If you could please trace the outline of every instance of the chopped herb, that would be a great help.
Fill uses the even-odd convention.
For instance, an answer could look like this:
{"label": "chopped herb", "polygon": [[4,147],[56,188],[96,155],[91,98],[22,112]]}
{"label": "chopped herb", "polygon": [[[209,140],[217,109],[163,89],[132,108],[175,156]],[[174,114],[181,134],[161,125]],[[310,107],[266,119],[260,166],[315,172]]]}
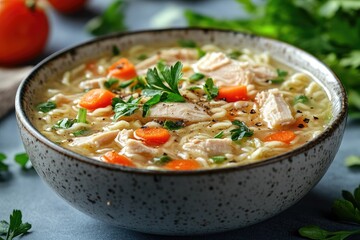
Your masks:
{"label": "chopped herb", "polygon": [[106,9],[103,14],[92,19],[86,24],[86,30],[93,35],[97,36],[115,32],[118,32],[126,30],[125,21],[124,9],[125,1],[123,0],[114,0]]}
{"label": "chopped herb", "polygon": [[7,157],[4,153],[0,153],[0,172],[3,171],[8,171],[8,167],[9,168],[7,164],[4,163],[4,159],[5,161]]}
{"label": "chopped herb", "polygon": [[133,114],[139,107],[139,101],[141,100],[140,98],[136,99],[135,99],[132,97],[130,97],[126,102],[119,98],[115,98],[112,100],[112,104],[114,108],[115,115],[114,116],[114,120],[118,120],[120,117],[125,116],[129,116]]}
{"label": "chopped herb", "polygon": [[72,127],[73,124],[77,122],[77,120],[75,119],[63,118],[65,119],[62,119],[58,121],[57,122],[53,127],[53,129],[67,129],[71,127]]}
{"label": "chopped herb", "polygon": [[164,128],[168,129],[169,130],[176,130],[180,129],[184,127],[184,122],[182,121],[170,121],[166,120],[164,123]]}
{"label": "chopped herb", "polygon": [[236,60],[243,54],[241,52],[237,50],[234,50],[228,54],[229,57]]}
{"label": "chopped herb", "polygon": [[186,39],[180,39],[179,41],[178,39],[178,44],[180,47],[189,48],[196,48],[197,46],[196,42],[192,40]]}
{"label": "chopped herb", "polygon": [[138,77],[135,79],[136,83],[131,89],[133,90],[131,91],[134,91],[138,89],[144,89],[146,86],[146,84],[142,77]]}
{"label": "chopped herb", "polygon": [[[22,222],[22,214],[20,210],[13,210],[12,214],[10,216],[10,223],[6,222],[8,221],[2,220],[0,222],[0,236],[5,236],[5,240],[11,240],[18,236],[25,234],[27,234],[30,229],[31,229],[31,224]],[[0,239],[4,239],[2,238],[0,237]]]}
{"label": "chopped herb", "polygon": [[148,58],[149,57],[145,54],[141,54],[136,58],[139,60],[144,60]]}
{"label": "chopped herb", "polygon": [[198,47],[196,48],[198,55],[198,57],[199,59],[206,55],[206,52],[200,48]]}
{"label": "chopped herb", "polygon": [[207,100],[209,100],[209,101],[217,97],[219,91],[218,87],[215,86],[212,78],[208,78],[206,81],[204,87],[203,85],[203,89],[207,96]]}
{"label": "chopped herb", "polygon": [[214,138],[222,138],[224,134],[224,131],[221,131],[215,135]]}
{"label": "chopped herb", "polygon": [[288,74],[288,72],[280,69],[278,69],[276,70],[278,75],[277,78],[273,79],[270,80],[271,83],[275,84],[279,84],[285,81],[285,78]]}
{"label": "chopped herb", "polygon": [[360,167],[360,156],[350,155],[352,156],[348,156],[345,160],[345,165],[348,167]]}
{"label": "chopped herb", "polygon": [[192,75],[192,77],[191,75],[189,79],[191,83],[201,80],[205,77],[205,75],[200,73],[196,73]]}
{"label": "chopped herb", "polygon": [[296,105],[298,103],[303,103],[305,104],[309,102],[309,99],[304,95],[297,95],[299,96],[295,96],[294,99],[294,105]]}
{"label": "chopped herb", "polygon": [[36,109],[41,112],[46,113],[56,108],[57,107],[56,103],[52,101],[48,101],[48,102],[41,103],[36,106]]}
{"label": "chopped herb", "polygon": [[129,86],[135,82],[135,79],[131,79],[131,80],[124,81],[119,84],[119,88],[125,88]]}
{"label": "chopped herb", "polygon": [[114,45],[112,48],[112,52],[113,56],[121,55],[120,54],[121,52],[118,47]]}
{"label": "chopped herb", "polygon": [[245,123],[238,120],[235,120],[231,123],[234,125],[238,127],[239,128],[234,129],[230,131],[231,135],[231,137],[232,141],[236,141],[240,140],[245,137],[251,137],[253,134],[253,130],[250,130],[245,124]]}
{"label": "chopped herb", "polygon": [[80,108],[76,119],[77,121],[75,122],[82,123],[87,123],[86,119],[87,115],[87,109],[83,108]]}
{"label": "chopped herb", "polygon": [[162,156],[153,158],[154,163],[157,164],[161,165],[166,163],[172,160],[168,155],[165,154],[163,155]]}
{"label": "chopped herb", "polygon": [[16,154],[14,158],[15,162],[19,164],[23,170],[27,170],[31,168],[32,168],[31,163],[29,161],[29,157],[27,153],[18,153],[20,154]]}
{"label": "chopped herb", "polygon": [[199,86],[190,86],[192,87],[188,87],[187,90],[196,90],[203,89]]}
{"label": "chopped herb", "polygon": [[90,130],[86,129],[82,129],[77,131],[76,131],[72,133],[75,137],[77,137],[87,135],[90,133]]}
{"label": "chopped herb", "polygon": [[113,85],[115,85],[119,83],[119,80],[115,78],[110,78],[109,80],[104,82],[104,86],[108,89],[111,89]]}
{"label": "chopped herb", "polygon": [[151,107],[155,105],[161,101],[161,96],[162,96],[161,94],[157,94],[155,95],[150,99],[146,102],[144,103],[143,107],[143,111],[142,116],[145,117],[146,117],[149,112],[149,110]]}
{"label": "chopped herb", "polygon": [[214,163],[219,164],[220,164],[227,160],[228,159],[224,156],[214,156],[210,158]]}

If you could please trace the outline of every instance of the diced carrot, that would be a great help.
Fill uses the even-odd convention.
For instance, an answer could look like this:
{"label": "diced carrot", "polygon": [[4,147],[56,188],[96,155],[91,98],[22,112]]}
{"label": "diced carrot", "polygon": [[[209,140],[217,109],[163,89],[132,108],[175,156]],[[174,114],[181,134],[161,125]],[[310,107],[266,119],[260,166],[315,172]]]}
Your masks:
{"label": "diced carrot", "polygon": [[248,99],[247,92],[247,87],[243,85],[239,86],[234,86],[220,87],[219,90],[218,94],[217,99],[223,99],[228,102],[235,102],[241,100],[246,100]]}
{"label": "diced carrot", "polygon": [[145,144],[149,145],[156,146],[166,143],[169,139],[170,138],[170,134],[168,130],[164,128],[152,127],[148,127],[144,128],[140,128],[136,130],[134,134],[135,138],[142,140]]}
{"label": "diced carrot", "polygon": [[109,163],[122,165],[124,166],[135,167],[135,166],[131,160],[125,156],[119,154],[113,150],[104,154],[102,157],[105,161]]}
{"label": "diced carrot", "polygon": [[177,160],[173,160],[164,165],[165,168],[171,170],[194,170],[199,168],[200,166],[200,165],[196,160],[190,159],[187,160],[183,159],[175,159]]}
{"label": "diced carrot", "polygon": [[97,88],[99,89],[93,89],[84,94],[79,103],[80,106],[89,110],[93,110],[99,108],[105,107],[111,105],[112,101],[112,100],[116,95],[110,91],[108,90]]}
{"label": "diced carrot", "polygon": [[120,59],[108,68],[108,69],[110,76],[120,79],[128,80],[133,78],[137,76],[136,70],[134,65],[127,59],[126,58],[122,58]]}
{"label": "diced carrot", "polygon": [[294,132],[292,131],[278,131],[280,132],[276,132],[269,135],[264,138],[264,141],[279,141],[283,142],[287,144],[290,144],[291,141],[295,139],[296,136]]}

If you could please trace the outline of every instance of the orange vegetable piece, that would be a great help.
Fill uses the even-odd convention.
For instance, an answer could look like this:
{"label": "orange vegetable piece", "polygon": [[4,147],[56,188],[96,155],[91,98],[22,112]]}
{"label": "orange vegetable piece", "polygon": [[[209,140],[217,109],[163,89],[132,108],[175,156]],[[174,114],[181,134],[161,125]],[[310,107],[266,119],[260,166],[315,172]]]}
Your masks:
{"label": "orange vegetable piece", "polygon": [[133,78],[137,76],[136,70],[134,65],[127,59],[126,58],[122,58],[120,59],[108,68],[109,74],[113,77],[120,79],[128,80]]}
{"label": "orange vegetable piece", "polygon": [[264,141],[279,141],[283,142],[287,144],[290,144],[291,141],[295,139],[296,136],[294,132],[292,131],[278,131],[280,132],[276,132],[269,135],[264,138]]}
{"label": "orange vegetable piece", "polygon": [[235,102],[241,100],[246,100],[248,99],[247,92],[247,87],[243,85],[239,86],[234,86],[220,87],[219,90],[218,94],[217,99],[223,99],[228,102]]}
{"label": "orange vegetable piece", "polygon": [[102,157],[106,162],[113,164],[117,164],[125,166],[134,167],[136,167],[135,166],[131,160],[125,156],[119,154],[113,150],[104,154]]}
{"label": "orange vegetable piece", "polygon": [[108,90],[97,88],[99,89],[93,89],[84,94],[79,103],[80,106],[89,110],[93,110],[99,108],[105,107],[111,105],[112,101],[112,100],[116,95],[110,91]]}
{"label": "orange vegetable piece", "polygon": [[295,126],[293,127],[300,128],[308,127],[308,126],[307,122],[305,122],[303,117],[298,117],[293,125]]}
{"label": "orange vegetable piece", "polygon": [[140,128],[136,130],[134,134],[135,138],[142,140],[145,144],[149,145],[153,145],[155,146],[160,145],[165,143],[169,140],[170,136],[170,134],[168,130],[164,128],[154,128],[149,127],[145,128]]}
{"label": "orange vegetable piece", "polygon": [[185,170],[194,170],[199,168],[200,166],[200,165],[196,160],[190,159],[186,160],[182,159],[175,159],[177,160],[173,160],[164,165],[164,167],[170,170],[180,170],[178,171]]}

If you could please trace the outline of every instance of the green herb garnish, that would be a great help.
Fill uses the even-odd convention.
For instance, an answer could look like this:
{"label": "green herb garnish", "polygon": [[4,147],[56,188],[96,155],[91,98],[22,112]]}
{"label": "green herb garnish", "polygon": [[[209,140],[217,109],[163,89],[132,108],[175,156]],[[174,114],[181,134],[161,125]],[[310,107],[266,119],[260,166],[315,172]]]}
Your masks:
{"label": "green herb garnish", "polygon": [[136,82],[136,83],[131,89],[134,91],[140,89],[144,89],[146,86],[146,84],[142,77],[136,77],[138,78],[134,79]]}
{"label": "green herb garnish", "polygon": [[188,87],[187,90],[198,90],[203,88],[199,86],[190,86],[192,87]]}
{"label": "green herb garnish", "polygon": [[139,60],[144,60],[148,58],[149,57],[145,54],[141,54],[136,58]]}
{"label": "green herb garnish", "polygon": [[221,131],[215,135],[214,138],[222,138],[224,134],[224,133],[225,132]]}
{"label": "green herb garnish", "polygon": [[97,36],[115,32],[118,32],[126,30],[125,22],[124,7],[124,2],[126,1],[120,0],[114,0],[106,9],[103,14],[92,19],[86,24],[86,30],[93,35]]}
{"label": "green herb garnish", "polygon": [[164,128],[168,129],[169,130],[176,130],[180,129],[184,127],[184,122],[182,121],[174,121],[176,122],[167,120],[164,123]]}
{"label": "green herb garnish", "polygon": [[110,78],[109,80],[104,82],[104,86],[108,89],[111,89],[113,85],[115,85],[119,83],[119,80],[115,78]]}
{"label": "green herb garnish", "polygon": [[191,83],[201,80],[205,77],[205,75],[200,73],[196,73],[192,75],[192,77],[191,75],[189,79]]}
{"label": "green herb garnish", "polygon": [[58,121],[57,122],[53,127],[53,129],[67,129],[73,126],[73,124],[77,122],[77,120],[75,119],[63,118],[65,119],[62,119]]}
{"label": "green herb garnish", "polygon": [[118,120],[120,117],[125,116],[129,116],[133,114],[139,107],[139,101],[141,100],[140,98],[136,99],[135,99],[132,97],[130,97],[126,102],[119,98],[115,98],[112,100],[112,104],[114,109],[115,114],[114,116],[114,120]]}
{"label": "green herb garnish", "polygon": [[86,119],[87,115],[87,109],[83,108],[80,108],[78,112],[77,119],[76,117],[76,122],[81,123],[87,123]]}
{"label": "green herb garnish", "polygon": [[28,232],[31,228],[31,224],[22,222],[22,214],[20,210],[13,210],[12,214],[10,216],[10,223],[4,220],[0,221],[0,236],[4,236],[5,238],[0,237],[0,240],[11,240],[18,236],[23,235],[28,233]]}
{"label": "green herb garnish", "polygon": [[285,78],[288,74],[288,72],[280,69],[278,69],[276,70],[278,75],[277,78],[269,80],[272,84],[279,84],[285,81]]}
{"label": "green herb garnish", "polygon": [[204,87],[203,85],[203,89],[207,96],[207,100],[209,100],[209,101],[217,97],[219,91],[218,87],[215,86],[212,78],[208,78],[206,81]]}
{"label": "green herb garnish", "polygon": [[157,164],[162,165],[172,160],[168,155],[165,154],[163,155],[162,156],[153,158],[154,163]]}
{"label": "green herb garnish", "polygon": [[224,156],[214,156],[210,158],[215,164],[220,164],[227,160],[228,159]]}
{"label": "green herb garnish", "polygon": [[119,84],[119,88],[125,88],[129,86],[136,81],[134,80],[136,79],[132,79],[130,80],[124,81]]}
{"label": "green herb garnish", "polygon": [[75,137],[77,137],[87,135],[91,132],[90,131],[89,129],[81,129],[79,130],[72,133]]}
{"label": "green herb garnish", "polygon": [[29,161],[29,157],[27,153],[19,153],[15,155],[14,159],[16,163],[17,163],[21,166],[22,170],[27,170],[31,168],[32,168],[31,163]]}
{"label": "green herb garnish", "polygon": [[348,156],[345,160],[345,165],[348,167],[360,167],[360,158],[359,156],[351,155],[352,156]]}
{"label": "green herb garnish", "polygon": [[305,104],[309,102],[309,99],[304,95],[298,95],[300,96],[295,96],[294,99],[294,105],[296,105],[298,103],[303,103]]}
{"label": "green herb garnish", "polygon": [[112,52],[113,56],[117,56],[120,55],[121,52],[118,47],[114,45],[112,48]]}
{"label": "green herb garnish", "polygon": [[42,111],[40,112],[46,113],[56,108],[57,106],[55,102],[49,101],[47,102],[41,103],[36,106],[37,111]]}
{"label": "green herb garnish", "polygon": [[229,57],[236,60],[243,54],[241,52],[237,50],[234,50],[228,54]]}
{"label": "green herb garnish", "polygon": [[4,153],[0,153],[0,172],[3,171],[8,171],[9,167],[5,162],[4,164],[4,159],[5,161],[7,157]]}
{"label": "green herb garnish", "polygon": [[240,140],[245,137],[251,137],[253,134],[253,130],[249,129],[244,122],[237,120],[235,120],[231,123],[234,125],[238,127],[230,131],[231,135],[231,137],[232,141],[236,141]]}

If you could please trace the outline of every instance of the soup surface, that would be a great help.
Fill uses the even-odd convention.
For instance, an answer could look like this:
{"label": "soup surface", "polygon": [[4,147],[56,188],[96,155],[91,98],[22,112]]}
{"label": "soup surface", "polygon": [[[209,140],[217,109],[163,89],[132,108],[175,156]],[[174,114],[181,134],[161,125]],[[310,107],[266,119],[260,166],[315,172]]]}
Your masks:
{"label": "soup surface", "polygon": [[308,74],[275,61],[266,53],[260,53],[247,49],[230,49],[212,45],[204,45],[200,47],[194,42],[182,39],[178,44],[159,46],[135,46],[129,49],[119,49],[114,45],[113,53],[84,63],[49,81],[46,91],[42,92],[35,112],[36,118],[35,124],[41,133],[54,142],[73,151],[97,160],[132,167],[169,170],[188,170],[224,167],[253,163],[284,153],[300,146],[311,140],[324,130],[331,116],[331,105],[327,95],[320,85]]}

